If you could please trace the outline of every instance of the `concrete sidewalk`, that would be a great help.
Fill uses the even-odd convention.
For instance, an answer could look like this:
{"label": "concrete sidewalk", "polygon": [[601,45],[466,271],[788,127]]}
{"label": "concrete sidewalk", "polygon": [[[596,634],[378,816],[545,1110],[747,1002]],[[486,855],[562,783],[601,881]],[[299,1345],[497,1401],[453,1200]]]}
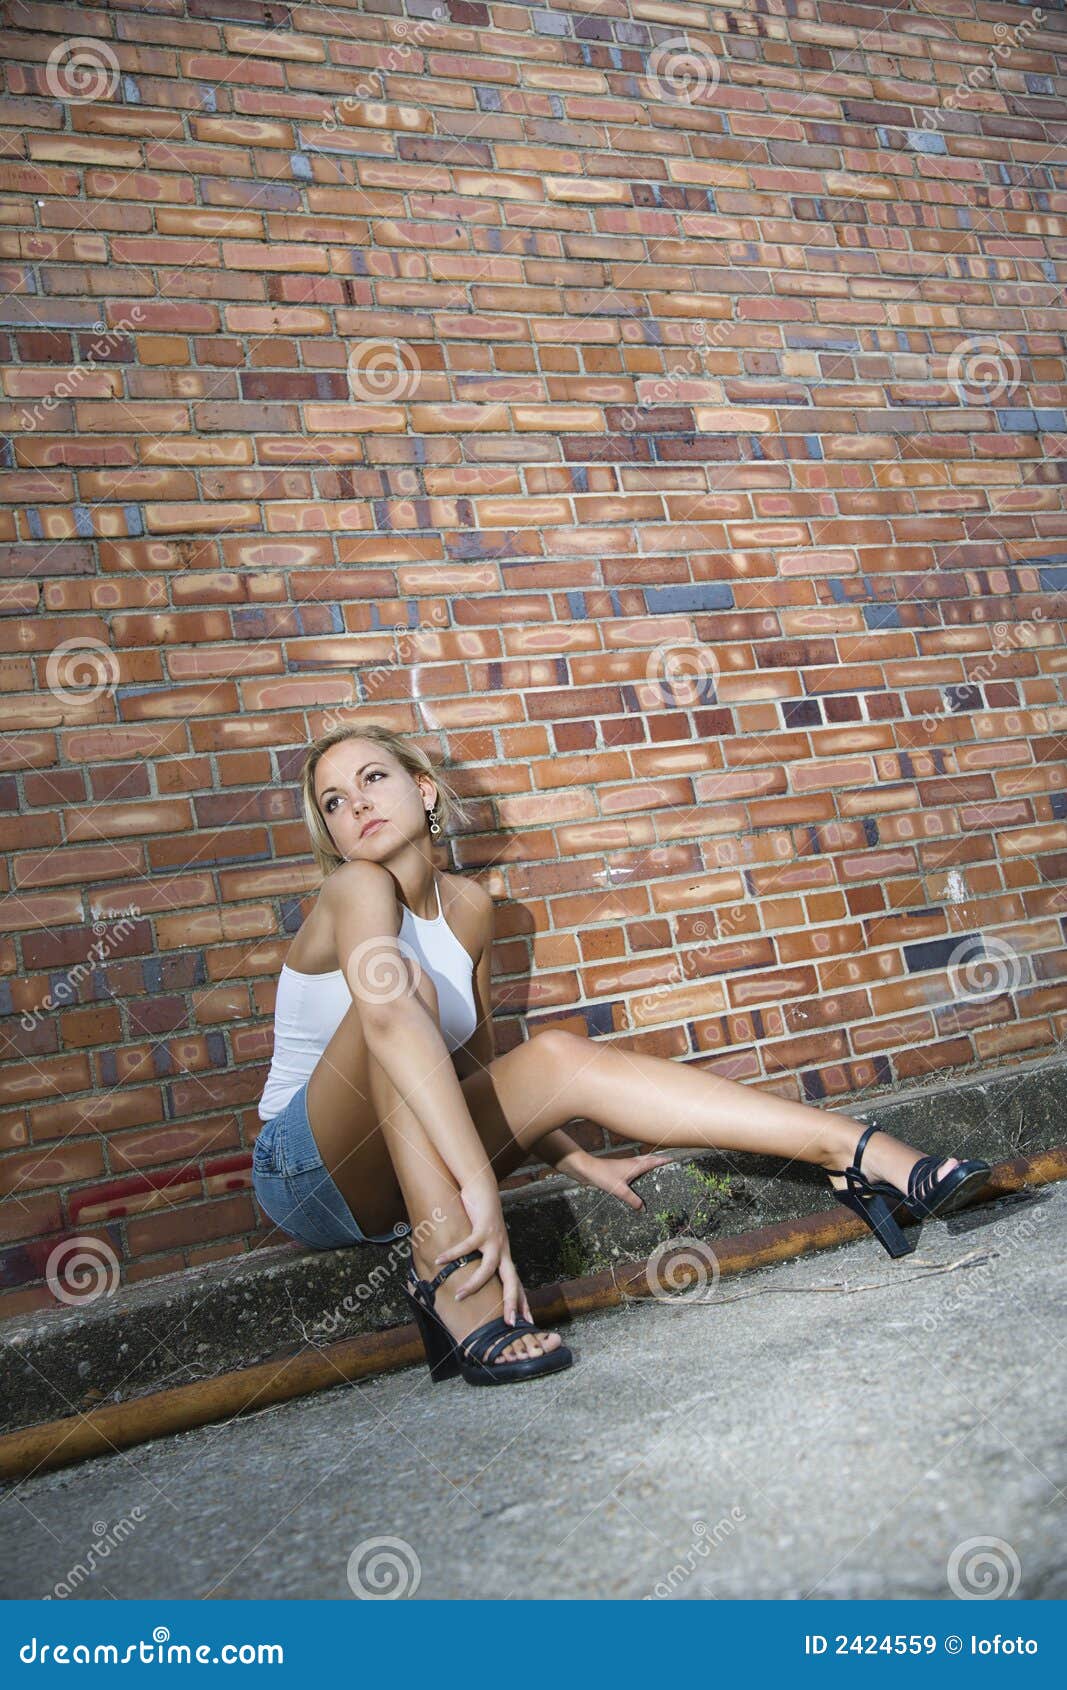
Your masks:
{"label": "concrete sidewalk", "polygon": [[650,1301],[580,1318],[565,1334],[577,1354],[569,1372],[523,1385],[475,1390],[458,1379],[433,1386],[423,1365],[334,1389],[13,1485],[3,1499],[4,1587],[8,1597],[351,1598],[370,1589],[421,1598],[952,1598],[972,1591],[1025,1600],[1067,1597],[1064,1397],[1067,1354],[1067,1184],[1059,1182],[926,1224],[916,1253],[893,1262],[873,1238],[718,1283],[706,1303]]}

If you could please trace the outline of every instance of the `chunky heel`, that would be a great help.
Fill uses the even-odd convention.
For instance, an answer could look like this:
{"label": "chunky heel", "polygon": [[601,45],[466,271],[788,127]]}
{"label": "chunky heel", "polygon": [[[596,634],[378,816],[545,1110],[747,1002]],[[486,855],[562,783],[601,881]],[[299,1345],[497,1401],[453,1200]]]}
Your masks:
{"label": "chunky heel", "polygon": [[441,1382],[459,1373],[460,1368],[453,1343],[448,1332],[431,1317],[418,1301],[405,1288],[420,1334],[431,1377],[434,1382]]}
{"label": "chunky heel", "polygon": [[885,1195],[872,1193],[867,1199],[865,1209],[861,1208],[860,1212],[891,1257],[896,1258],[912,1252],[915,1247],[915,1242],[909,1242],[895,1218]]}
{"label": "chunky heel", "polygon": [[910,1241],[906,1238],[896,1217],[897,1208],[908,1214],[905,1196],[895,1187],[884,1181],[871,1182],[860,1170],[861,1155],[871,1134],[878,1129],[872,1124],[865,1129],[858,1142],[850,1165],[845,1169],[826,1172],[843,1174],[848,1183],[844,1191],[830,1185],[837,1200],[857,1214],[867,1224],[891,1257],[897,1258],[914,1251],[917,1241]]}
{"label": "chunky heel", "polygon": [[403,1288],[417,1323],[433,1382],[440,1382],[459,1373],[468,1384],[504,1384],[559,1371],[572,1365],[574,1355],[566,1345],[518,1360],[497,1363],[495,1356],[520,1334],[539,1330],[529,1321],[506,1322],[501,1316],[482,1324],[457,1343],[434,1308],[436,1289],[447,1276],[467,1263],[477,1260],[480,1253],[471,1251],[446,1264],[430,1282],[420,1279],[412,1262]]}

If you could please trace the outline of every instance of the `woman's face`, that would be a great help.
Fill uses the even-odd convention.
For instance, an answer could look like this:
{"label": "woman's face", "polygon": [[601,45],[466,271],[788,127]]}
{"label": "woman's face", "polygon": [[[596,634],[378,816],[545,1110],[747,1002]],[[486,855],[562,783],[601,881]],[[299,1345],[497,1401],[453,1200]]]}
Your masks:
{"label": "woman's face", "polygon": [[337,850],[346,859],[382,860],[396,854],[405,844],[423,839],[427,832],[426,810],[437,794],[429,776],[412,777],[388,749],[372,741],[354,738],[339,742],[321,757],[315,769],[314,784],[317,803]]}

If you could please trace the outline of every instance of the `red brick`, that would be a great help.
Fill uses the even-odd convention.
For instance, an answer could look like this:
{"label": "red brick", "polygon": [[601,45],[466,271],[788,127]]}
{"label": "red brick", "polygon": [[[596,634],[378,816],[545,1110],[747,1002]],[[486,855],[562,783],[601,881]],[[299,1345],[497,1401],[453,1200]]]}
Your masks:
{"label": "red brick", "polygon": [[[57,103],[45,70],[71,9],[13,0],[5,59],[0,415],[12,446],[0,471],[3,967],[13,1011],[0,1156],[12,1181],[34,1169],[35,1195],[5,1206],[13,1283],[0,1315],[53,1306],[41,1264],[76,1213],[109,1215],[128,1281],[219,1260],[271,1237],[247,1189],[279,965],[318,888],[295,790],[304,747],[351,700],[446,757],[472,814],[445,854],[494,893],[495,1039],[501,1053],[548,1024],[845,1109],[867,1088],[1043,1054],[1067,1033],[1058,929],[1067,859],[1060,691],[1066,469],[1057,427],[1013,429],[1010,413],[1062,407],[1066,316],[1042,275],[1063,254],[1031,170],[1046,114],[1007,118],[980,90],[960,126],[933,39],[900,32],[872,43],[861,15],[824,0],[722,61],[713,100],[648,102],[638,50],[605,12],[575,40],[538,35],[524,10],[462,0],[397,37],[397,8],[327,11],[242,0],[79,11],[78,33],[108,44],[137,95]],[[946,1030],[929,1011],[929,970],[907,971],[909,943],[993,928],[1031,957],[1039,984]],[[137,918],[68,1003],[21,1024],[94,942],[94,923],[131,905]],[[985,336],[1019,361],[1003,394],[957,393],[949,361]],[[106,684],[84,698],[51,684],[48,657],[65,642],[87,642]],[[372,392],[349,376],[351,355],[400,343],[403,377]],[[1002,68],[1005,89],[1060,69],[1048,29]],[[1011,203],[992,232],[969,216],[1006,172]],[[952,27],[981,53],[995,26],[962,0]],[[937,157],[906,144],[920,112],[947,138]],[[581,1120],[573,1133],[601,1151],[621,1144]]]}

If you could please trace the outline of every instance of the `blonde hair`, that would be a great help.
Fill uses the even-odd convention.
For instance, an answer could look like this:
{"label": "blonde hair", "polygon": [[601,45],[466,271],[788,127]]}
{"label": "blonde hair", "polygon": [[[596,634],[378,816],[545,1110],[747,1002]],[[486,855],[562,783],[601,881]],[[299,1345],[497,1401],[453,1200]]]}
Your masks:
{"label": "blonde hair", "polygon": [[[304,818],[309,833],[316,865],[324,879],[345,860],[336,847],[315,797],[314,782],[315,771],[323,755],[335,745],[349,739],[365,739],[387,749],[412,776],[424,774],[433,779],[437,792],[436,805],[437,819],[444,833],[451,820],[469,821],[464,807],[434,762],[422,748],[379,723],[339,726],[316,740],[311,747],[301,774],[301,795]],[[429,817],[427,813],[427,834],[432,840],[437,837],[429,835]]]}

